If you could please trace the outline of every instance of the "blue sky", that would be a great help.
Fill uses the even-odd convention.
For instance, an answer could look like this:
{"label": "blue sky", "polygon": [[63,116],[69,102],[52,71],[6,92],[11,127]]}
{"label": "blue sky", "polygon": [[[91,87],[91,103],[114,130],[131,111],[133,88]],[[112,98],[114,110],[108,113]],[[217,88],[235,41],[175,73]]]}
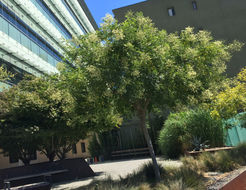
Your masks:
{"label": "blue sky", "polygon": [[112,10],[120,7],[125,6],[136,3],[144,1],[145,0],[85,0],[86,3],[92,14],[98,25],[102,22],[102,18],[108,13],[113,15]]}

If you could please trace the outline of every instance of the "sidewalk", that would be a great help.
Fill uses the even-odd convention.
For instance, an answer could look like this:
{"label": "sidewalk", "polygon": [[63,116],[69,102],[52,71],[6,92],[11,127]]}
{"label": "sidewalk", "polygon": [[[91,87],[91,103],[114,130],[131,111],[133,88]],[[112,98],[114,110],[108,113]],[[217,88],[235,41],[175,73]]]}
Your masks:
{"label": "sidewalk", "polygon": [[[57,184],[54,184],[52,187],[53,190],[69,190],[81,187],[87,185],[92,182],[93,179],[102,179],[106,178],[110,175],[114,180],[119,179],[119,176],[124,177],[136,170],[140,168],[143,164],[151,161],[151,159],[149,158],[141,158],[143,159],[120,160],[101,163],[95,164],[91,164],[90,166],[92,169],[97,175],[96,177],[88,178],[75,181],[66,182]],[[175,166],[179,167],[181,165],[181,161],[164,160],[160,158],[157,158],[158,162],[162,164],[164,167],[167,166]]]}

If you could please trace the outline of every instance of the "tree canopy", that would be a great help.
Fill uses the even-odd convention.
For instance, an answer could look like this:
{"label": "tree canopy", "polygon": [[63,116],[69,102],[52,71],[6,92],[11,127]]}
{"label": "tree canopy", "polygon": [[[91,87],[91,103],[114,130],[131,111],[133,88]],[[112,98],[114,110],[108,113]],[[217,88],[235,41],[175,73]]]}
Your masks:
{"label": "tree canopy", "polygon": [[246,111],[246,68],[243,68],[241,71],[234,80],[234,82],[230,85],[229,85],[215,97],[212,106],[212,110],[211,114],[215,117],[223,118],[224,119],[228,119],[237,115],[238,113]]}
{"label": "tree canopy", "polygon": [[10,73],[6,70],[6,68],[5,70],[3,66],[0,66],[0,82],[3,82],[7,80],[12,76],[14,76]]}
{"label": "tree canopy", "polygon": [[52,161],[61,148],[65,146],[71,147],[71,144],[77,143],[81,139],[86,137],[88,130],[85,130],[81,125],[80,120],[75,120],[76,116],[74,109],[74,101],[72,97],[66,89],[62,89],[58,80],[54,77],[44,77],[40,78],[28,76],[16,85],[0,93],[0,136],[1,134],[0,143],[0,147],[4,152],[22,160],[24,164],[29,164],[32,155],[34,151],[39,150],[41,151]]}
{"label": "tree canopy", "polygon": [[73,90],[72,94],[80,95],[84,93],[85,88],[81,88],[81,84],[86,83],[86,89],[93,101],[98,103],[98,110],[111,110],[111,113],[118,113],[125,116],[136,114],[140,120],[140,125],[144,132],[145,136],[155,168],[155,173],[158,179],[158,170],[153,149],[146,126],[146,113],[151,111],[153,107],[162,107],[166,105],[170,108],[174,107],[178,104],[184,104],[200,101],[204,94],[208,93],[211,87],[223,80],[223,74],[226,69],[226,62],[230,60],[232,52],[240,49],[241,44],[237,42],[228,45],[221,41],[214,40],[210,33],[205,31],[194,32],[192,28],[188,27],[180,32],[168,34],[165,30],[158,30],[149,18],[143,16],[142,13],[128,13],[124,22],[119,23],[110,16],[106,17],[101,27],[98,31],[73,39],[73,43],[68,43],[65,59],[74,64],[75,69],[67,67],[63,69],[64,73],[70,73],[68,79],[73,86]]}

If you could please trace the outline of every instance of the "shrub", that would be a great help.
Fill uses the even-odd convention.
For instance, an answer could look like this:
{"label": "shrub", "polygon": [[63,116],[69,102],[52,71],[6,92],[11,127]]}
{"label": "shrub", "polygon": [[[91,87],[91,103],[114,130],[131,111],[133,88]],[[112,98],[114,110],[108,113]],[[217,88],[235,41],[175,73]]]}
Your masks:
{"label": "shrub", "polygon": [[217,170],[216,165],[214,158],[212,154],[208,152],[206,152],[202,153],[201,155],[199,155],[198,159],[203,165],[204,163],[205,169],[205,171],[215,171]]}
{"label": "shrub", "polygon": [[155,181],[153,167],[152,163],[147,163],[142,166],[139,170],[134,172],[135,173],[130,174],[123,178],[120,178],[120,180],[113,181],[110,177],[105,180],[95,180],[87,186],[77,189],[98,190],[197,190],[197,189],[201,190],[205,189],[203,178],[202,176],[198,174],[194,171],[184,166],[179,168],[175,167],[170,167],[165,171],[161,165],[159,165],[161,176],[161,182],[157,183]]}
{"label": "shrub", "polygon": [[96,157],[101,155],[101,147],[96,136],[96,134],[94,134],[92,138],[89,142],[88,149],[90,153],[91,157]]}
{"label": "shrub", "polygon": [[183,127],[180,127],[184,125],[184,119],[183,120],[182,116],[184,117],[184,113],[180,113],[180,115],[174,114],[170,114],[170,115],[164,124],[164,126],[162,130],[160,132],[158,143],[159,144],[159,148],[164,156],[171,158],[178,158],[183,152],[182,141],[180,137],[184,136],[185,135],[185,131]]}
{"label": "shrub", "polygon": [[222,121],[214,119],[211,117],[209,112],[201,109],[197,109],[178,113],[170,114],[168,118],[164,124],[163,128],[160,133],[159,138],[159,147],[164,156],[171,158],[177,158],[187,150],[191,150],[195,148],[191,141],[195,138],[200,140],[200,144],[206,142],[211,147],[221,146],[224,145],[224,133],[223,128]]}
{"label": "shrub", "polygon": [[214,158],[216,165],[217,171],[224,172],[228,172],[233,170],[237,168],[238,166],[239,165],[235,162],[233,160],[230,154],[230,152],[224,151],[219,151],[214,154]]}
{"label": "shrub", "polygon": [[174,169],[174,173],[172,177],[171,178],[172,181],[175,181],[182,180],[182,182],[184,189],[189,188],[203,190],[201,189],[205,189],[204,183],[203,180],[203,176],[199,174],[195,171],[188,167],[184,166],[183,166],[179,168],[175,170]]}
{"label": "shrub", "polygon": [[246,165],[246,143],[242,143],[240,144],[236,147],[233,149],[232,149],[230,153],[233,160],[240,165]]}
{"label": "shrub", "polygon": [[230,154],[230,152],[222,151],[218,151],[213,154],[209,153],[204,153],[199,156],[199,160],[205,165],[206,169],[206,171],[213,171],[226,172],[231,171],[237,168],[238,166],[239,165],[235,162],[233,160]]}
{"label": "shrub", "polygon": [[[153,166],[152,162],[147,162],[149,163],[144,164],[140,170],[140,173],[145,176],[148,181],[155,181],[155,175]],[[161,176],[164,176],[165,175],[165,171],[163,167],[159,164],[158,165]]]}
{"label": "shrub", "polygon": [[198,159],[193,158],[195,157],[188,156],[184,156],[186,157],[182,157],[181,160],[181,161],[185,167],[187,167],[194,171],[198,172],[197,173],[202,175],[206,169],[206,168],[205,164]]}

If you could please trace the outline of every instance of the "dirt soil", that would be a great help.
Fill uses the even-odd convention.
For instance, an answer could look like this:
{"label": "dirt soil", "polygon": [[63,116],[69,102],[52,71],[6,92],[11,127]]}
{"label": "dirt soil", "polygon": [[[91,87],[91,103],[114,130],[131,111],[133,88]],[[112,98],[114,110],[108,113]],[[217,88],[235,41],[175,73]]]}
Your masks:
{"label": "dirt soil", "polygon": [[208,180],[207,185],[207,189],[210,190],[218,190],[228,183],[229,182],[238,176],[243,172],[246,170],[246,166],[243,166],[238,169],[231,172],[224,173],[212,172],[205,173],[205,176]]}

